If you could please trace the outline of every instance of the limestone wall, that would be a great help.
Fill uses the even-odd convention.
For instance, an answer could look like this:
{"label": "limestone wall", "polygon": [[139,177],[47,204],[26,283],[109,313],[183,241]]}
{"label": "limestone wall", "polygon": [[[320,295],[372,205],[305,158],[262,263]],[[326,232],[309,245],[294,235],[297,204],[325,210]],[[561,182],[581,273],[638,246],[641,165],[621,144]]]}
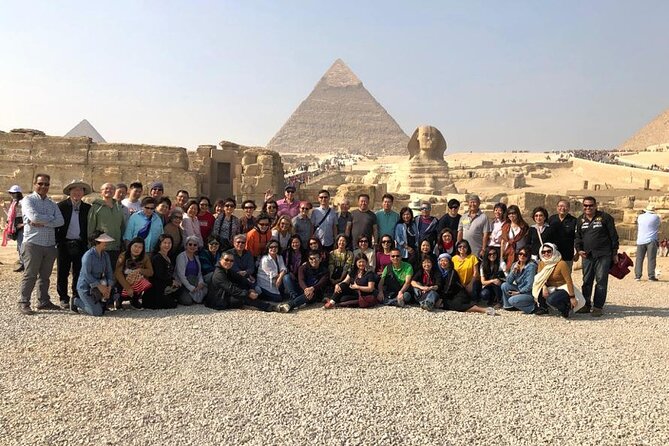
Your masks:
{"label": "limestone wall", "polygon": [[272,189],[278,198],[282,196],[284,187],[283,166],[280,155],[274,151],[258,148],[246,148],[240,147],[239,152],[239,156],[241,160],[241,181],[240,190],[241,200],[251,199],[256,201],[259,204],[264,201],[264,194],[266,190]]}

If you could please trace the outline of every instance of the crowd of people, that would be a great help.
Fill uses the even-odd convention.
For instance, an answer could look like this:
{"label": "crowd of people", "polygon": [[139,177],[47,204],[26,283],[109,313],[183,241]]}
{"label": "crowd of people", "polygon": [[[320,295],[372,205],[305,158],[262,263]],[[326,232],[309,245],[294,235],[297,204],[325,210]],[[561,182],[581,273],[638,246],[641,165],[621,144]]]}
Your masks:
{"label": "crowd of people", "polygon": [[[33,192],[23,197],[18,185],[9,190],[14,199],[3,238],[17,239],[22,273],[19,312],[32,315],[31,294],[38,283],[36,310],[68,309],[96,316],[104,315],[107,310],[124,308],[125,300],[131,307],[157,309],[199,304],[218,310],[247,307],[286,313],[307,305],[321,305],[325,308],[417,305],[427,311],[438,309],[494,315],[501,309],[539,315],[555,312],[566,318],[575,312],[601,316],[606,302],[609,268],[618,261],[619,239],[612,216],[598,209],[595,197],[584,197],[582,216],[572,217],[568,200],[559,200],[552,215],[542,206],[532,210],[532,222],[525,222],[517,205],[496,204],[491,220],[481,211],[479,196],[468,195],[466,212],[460,213],[461,202],[451,198],[445,215],[433,216],[430,202],[422,202],[418,208],[394,209],[394,196],[383,194],[381,209],[372,211],[368,194],[357,196],[357,209],[350,211],[351,203],[344,199],[336,210],[326,189],[317,192],[317,206],[296,199],[296,188],[289,184],[279,200],[268,190],[260,210],[252,199],[240,203],[242,213],[235,215],[238,204],[233,197],[212,201],[207,197],[192,198],[187,190],[179,190],[173,200],[164,195],[163,183],[153,182],[145,197],[142,183],[120,184],[105,183],[99,189],[100,197],[88,204],[81,199],[92,191],[91,185],[75,180],[63,188],[66,199],[56,204],[48,198],[50,175],[40,173],[34,177]],[[658,243],[655,219],[644,224],[644,240],[650,263],[650,242]],[[52,303],[48,292],[53,263],[57,262],[57,290],[61,305]],[[572,264],[579,257],[583,264],[583,282],[579,288],[572,279]],[[656,216],[650,206],[646,213]],[[649,280],[658,280],[649,272]]]}

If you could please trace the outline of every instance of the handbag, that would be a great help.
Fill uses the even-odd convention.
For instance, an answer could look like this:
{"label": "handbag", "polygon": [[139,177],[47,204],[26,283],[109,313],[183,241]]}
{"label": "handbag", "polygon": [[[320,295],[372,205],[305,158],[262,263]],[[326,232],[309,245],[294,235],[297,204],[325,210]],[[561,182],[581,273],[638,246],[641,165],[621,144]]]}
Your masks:
{"label": "handbag", "polygon": [[[142,277],[130,284],[132,289],[135,294],[140,294],[152,287],[152,284],[146,278]],[[129,296],[124,288],[121,294],[124,298]]]}
{"label": "handbag", "polygon": [[618,262],[611,265],[609,272],[609,274],[618,279],[623,279],[626,275],[630,273],[629,268],[635,264],[633,262],[626,252],[624,251],[618,254]]}
{"label": "handbag", "polygon": [[378,302],[376,296],[373,294],[363,295],[359,290],[358,292],[358,306],[361,308],[367,308],[375,306]]}

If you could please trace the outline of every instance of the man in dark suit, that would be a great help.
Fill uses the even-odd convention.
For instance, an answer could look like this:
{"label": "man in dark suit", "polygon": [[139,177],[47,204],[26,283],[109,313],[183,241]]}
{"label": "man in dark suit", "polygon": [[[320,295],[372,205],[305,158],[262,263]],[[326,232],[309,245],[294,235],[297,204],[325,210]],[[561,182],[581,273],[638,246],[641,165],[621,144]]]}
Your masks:
{"label": "man in dark suit", "polygon": [[[83,196],[91,193],[91,186],[81,181],[73,181],[64,187],[63,193],[70,197],[56,204],[64,217],[64,225],[56,229],[57,259],[57,290],[62,308],[70,308],[70,298],[77,297],[76,285],[80,274],[82,258],[88,247],[87,238],[87,230],[88,214],[91,206],[81,200]],[[73,277],[72,289],[72,296],[68,296],[68,281],[71,269]]]}

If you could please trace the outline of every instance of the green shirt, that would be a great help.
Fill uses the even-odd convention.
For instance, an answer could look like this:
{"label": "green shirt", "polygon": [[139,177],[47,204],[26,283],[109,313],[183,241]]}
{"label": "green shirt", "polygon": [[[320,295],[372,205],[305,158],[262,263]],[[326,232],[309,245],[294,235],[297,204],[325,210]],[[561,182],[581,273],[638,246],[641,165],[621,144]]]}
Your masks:
{"label": "green shirt", "polygon": [[379,234],[378,233],[379,238],[384,235],[390,235],[394,240],[394,235],[395,227],[400,218],[399,214],[396,212],[391,210],[391,211],[386,213],[382,208],[381,210],[377,211],[375,215],[376,215]]}
{"label": "green shirt", "polygon": [[406,281],[406,277],[413,277],[413,270],[412,265],[406,262],[401,261],[400,267],[397,269],[394,268],[392,264],[386,266],[383,271],[381,277],[385,278],[390,270],[392,272],[399,282],[403,283]]}

